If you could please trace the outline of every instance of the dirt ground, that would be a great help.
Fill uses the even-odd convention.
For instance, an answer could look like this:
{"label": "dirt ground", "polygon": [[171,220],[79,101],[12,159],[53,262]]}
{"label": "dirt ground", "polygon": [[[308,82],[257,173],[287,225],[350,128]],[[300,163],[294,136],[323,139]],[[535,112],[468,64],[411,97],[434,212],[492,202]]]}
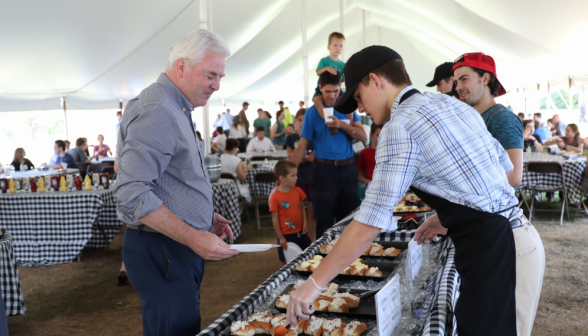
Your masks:
{"label": "dirt ground", "polygon": [[[12,336],[25,335],[142,335],[140,299],[131,286],[116,287],[116,279],[120,267],[123,230],[112,242],[108,250],[84,252],[82,261],[42,268],[19,267],[20,274],[27,310],[26,316],[8,317],[9,331]],[[546,253],[546,266],[542,294],[532,335],[586,335],[588,310],[588,221],[585,217],[572,223],[566,222],[561,226],[557,223],[535,224],[543,240]],[[207,326],[260,284],[278,269],[277,251],[272,250],[261,253],[245,253],[221,262],[206,262],[201,295],[202,327]],[[257,231],[256,226],[245,221],[238,243],[275,243],[275,235],[267,218],[262,224],[263,230]],[[555,220],[557,218],[541,216],[540,219]],[[547,206],[557,207],[558,203]]]}

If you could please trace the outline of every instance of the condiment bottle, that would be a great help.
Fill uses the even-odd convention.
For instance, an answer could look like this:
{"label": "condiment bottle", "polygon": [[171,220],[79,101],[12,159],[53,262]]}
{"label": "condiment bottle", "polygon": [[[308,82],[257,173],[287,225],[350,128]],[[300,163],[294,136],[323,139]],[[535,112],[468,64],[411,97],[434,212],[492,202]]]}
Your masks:
{"label": "condiment bottle", "polygon": [[78,174],[75,179],[75,186],[76,190],[80,191],[81,189],[82,191],[82,181],[80,176]]}
{"label": "condiment bottle", "polygon": [[33,178],[35,177],[31,178],[30,184],[30,188],[31,192],[37,192],[37,184],[35,178]]}
{"label": "condiment bottle", "polygon": [[100,180],[102,185],[105,189],[108,189],[109,185],[109,173],[102,173],[100,176]]}
{"label": "condiment bottle", "polygon": [[92,190],[92,182],[89,176],[89,174],[87,174],[84,180],[84,190]]}
{"label": "condiment bottle", "polygon": [[16,193],[16,190],[15,183],[14,179],[11,178],[9,182],[8,194],[9,193]]}
{"label": "condiment bottle", "polygon": [[37,191],[40,192],[44,192],[46,191],[45,180],[43,177],[40,177],[39,179]]}
{"label": "condiment bottle", "polygon": [[60,181],[59,176],[52,176],[51,179],[51,187],[54,191],[58,191],[59,189]]}
{"label": "condiment bottle", "polygon": [[9,183],[7,179],[6,178],[2,178],[1,180],[0,178],[0,191],[5,194],[8,189],[8,185]]}
{"label": "condiment bottle", "polygon": [[67,185],[67,184],[66,180],[64,176],[61,176],[60,180],[60,184],[59,191],[60,191],[64,192],[68,190]]}

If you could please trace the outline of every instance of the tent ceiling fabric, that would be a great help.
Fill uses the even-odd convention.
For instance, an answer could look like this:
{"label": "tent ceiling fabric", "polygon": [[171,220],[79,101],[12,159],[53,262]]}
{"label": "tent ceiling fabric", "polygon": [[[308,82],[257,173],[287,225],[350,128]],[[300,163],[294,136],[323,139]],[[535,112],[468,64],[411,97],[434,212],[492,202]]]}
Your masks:
{"label": "tent ceiling fabric", "polygon": [[[181,0],[169,1],[143,0],[84,2],[69,0],[22,0],[0,4],[0,25],[6,33],[1,35],[0,96],[0,111],[16,111],[58,109],[60,97],[66,97],[68,109],[96,109],[117,108],[120,100],[128,101],[155,80],[163,68],[167,51],[175,41],[198,27],[198,0]],[[345,0],[344,32],[347,39],[344,60],[366,45],[381,44],[391,47],[402,54],[415,87],[425,90],[424,84],[430,80],[437,65],[467,52],[480,51],[493,55],[497,63],[499,77],[507,88],[588,73],[588,46],[584,41],[588,28],[584,13],[588,12],[588,0],[517,0]],[[297,101],[303,99],[300,0],[211,0],[212,30],[226,40],[232,52],[220,90],[210,99],[213,105],[240,103],[245,100],[252,102]],[[316,85],[315,67],[320,58],[327,56],[327,35],[339,29],[339,0],[306,0],[310,93]],[[366,41],[363,41],[362,11],[366,12]]]}

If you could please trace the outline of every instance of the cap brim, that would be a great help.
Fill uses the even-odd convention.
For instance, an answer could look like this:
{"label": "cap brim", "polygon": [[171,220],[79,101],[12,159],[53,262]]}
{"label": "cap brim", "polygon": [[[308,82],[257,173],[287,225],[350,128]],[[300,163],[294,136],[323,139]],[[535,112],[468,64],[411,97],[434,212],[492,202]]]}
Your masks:
{"label": "cap brim", "polygon": [[502,95],[506,94],[506,91],[504,87],[500,81],[499,81],[497,77],[496,76],[496,81],[500,84],[501,88],[498,93],[497,97],[502,96]]}
{"label": "cap brim", "polygon": [[439,81],[435,79],[432,80],[432,81],[425,85],[428,87],[432,87],[436,86],[436,85]]}
{"label": "cap brim", "polygon": [[357,83],[347,88],[347,90],[344,94],[338,101],[334,107],[334,109],[340,113],[347,114],[354,112],[359,107],[356,101],[353,97],[359,83]]}

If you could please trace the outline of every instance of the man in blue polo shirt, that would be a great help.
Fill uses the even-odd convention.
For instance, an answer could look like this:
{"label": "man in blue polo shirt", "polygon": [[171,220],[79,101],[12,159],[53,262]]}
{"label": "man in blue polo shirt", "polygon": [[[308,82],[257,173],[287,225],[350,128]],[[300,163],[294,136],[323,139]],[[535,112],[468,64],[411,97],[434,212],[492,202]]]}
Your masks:
{"label": "man in blue polo shirt", "polygon": [[[304,157],[309,140],[314,142],[314,161],[312,185],[312,197],[315,211],[314,215],[316,223],[316,235],[317,239],[333,224],[335,219],[340,220],[347,216],[357,207],[357,169],[353,157],[352,140],[367,141],[367,136],[355,111],[351,122],[346,115],[334,110],[330,122],[326,122],[319,115],[314,105],[306,111],[300,141],[292,156],[291,162],[299,164]],[[320,75],[320,88],[325,108],[333,107],[339,97],[341,79],[339,74],[334,75],[326,71]],[[336,134],[332,135],[328,128],[335,128],[340,131]]]}

